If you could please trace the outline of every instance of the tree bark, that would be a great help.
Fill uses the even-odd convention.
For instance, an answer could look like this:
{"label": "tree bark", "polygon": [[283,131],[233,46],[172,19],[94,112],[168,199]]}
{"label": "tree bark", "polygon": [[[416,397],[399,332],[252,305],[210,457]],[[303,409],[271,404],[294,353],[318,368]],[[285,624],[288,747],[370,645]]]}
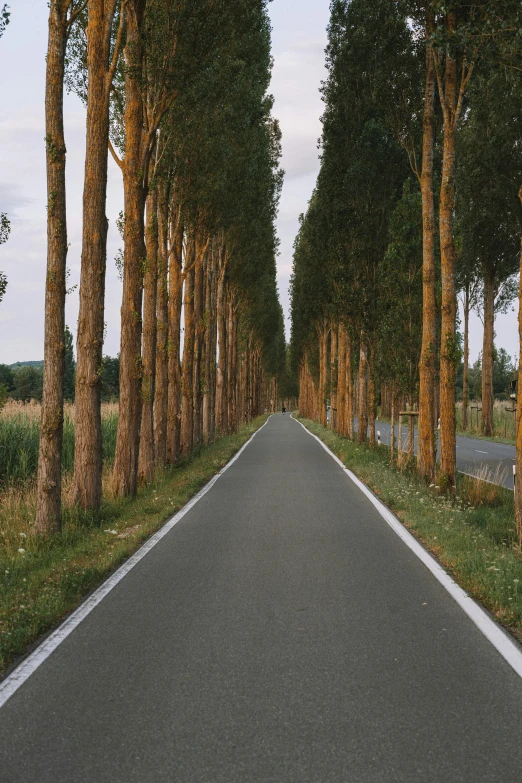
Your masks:
{"label": "tree bark", "polygon": [[235,295],[230,289],[227,298],[228,309],[227,320],[227,367],[228,373],[227,378],[226,393],[228,412],[228,423],[229,431],[234,432],[237,430],[237,303]]}
{"label": "tree bark", "polygon": [[346,334],[343,324],[340,324],[338,330],[338,363],[337,386],[337,406],[338,410],[336,424],[337,432],[343,436],[346,436],[346,417],[345,415],[346,403]]}
{"label": "tree bark", "polygon": [[[435,361],[436,353],[436,302],[435,279],[435,213],[433,183],[434,130],[435,72],[435,66],[431,47],[427,43],[426,60],[426,78],[424,103],[421,189],[423,221],[423,303],[421,353],[419,367],[420,384],[419,397],[418,452],[418,472],[429,484],[435,480],[436,452],[433,424],[434,414]],[[426,26],[426,37],[431,36],[432,28],[431,12],[429,13]]]}
{"label": "tree bark", "polygon": [[192,452],[193,440],[193,421],[194,417],[193,384],[194,354],[194,284],[195,238],[191,235],[188,240],[187,257],[187,271],[185,275],[183,300],[184,314],[184,338],[182,364],[182,395],[181,418],[181,454],[186,457]]}
{"label": "tree bark", "polygon": [[52,533],[61,530],[61,466],[63,431],[63,382],[65,343],[65,311],[67,240],[66,205],[66,183],[65,179],[66,157],[63,118],[63,90],[65,54],[68,31],[67,18],[67,5],[57,0],[50,1],[48,44],[46,69],[45,122],[46,126],[47,208],[47,266],[45,306],[44,366],[42,413],[38,465],[36,527],[39,533]]}
{"label": "tree bark", "polygon": [[202,438],[205,445],[212,441],[211,428],[212,417],[211,413],[212,389],[212,363],[215,363],[215,352],[213,355],[215,320],[213,316],[212,301],[215,277],[214,260],[214,249],[212,248],[207,257],[204,312],[203,321],[204,325],[203,344],[203,372],[201,381],[203,393],[202,406]]}
{"label": "tree bark", "polygon": [[216,391],[216,428],[219,435],[225,434],[228,430],[228,424],[226,400],[225,387],[227,372],[227,352],[226,329],[226,297],[225,274],[226,267],[225,252],[223,249],[220,263],[217,288],[217,314],[218,336],[218,348],[219,352],[217,372]]}
{"label": "tree bark", "polygon": [[183,243],[184,231],[182,226],[174,225],[172,229],[172,235],[169,266],[169,291],[168,314],[169,325],[168,342],[168,374],[169,378],[168,389],[167,432],[167,462],[175,465],[180,453],[181,425],[181,381],[180,348],[183,283],[182,277],[183,255]]}
{"label": "tree bark", "polygon": [[346,403],[345,407],[346,427],[346,432],[349,439],[354,440],[354,384],[352,366],[352,337],[348,331],[346,334]]}
{"label": "tree bark", "polygon": [[[454,186],[456,143],[458,90],[457,85],[457,63],[448,48],[445,59],[444,93],[441,97],[444,121],[442,176],[440,198],[440,235],[441,257],[442,299],[441,348],[440,355],[440,404],[441,408],[440,451],[440,471],[439,484],[452,494],[456,485],[456,428],[455,405],[456,357],[456,302],[455,273],[456,255],[452,224],[455,205]],[[456,12],[448,12],[448,29],[451,35],[456,29]]]}
{"label": "tree bark", "polygon": [[363,334],[361,334],[360,343],[360,352],[358,382],[358,425],[357,442],[362,443],[367,443],[368,415],[368,410],[367,406],[368,402],[368,348]]}
{"label": "tree bark", "polygon": [[125,50],[126,71],[125,80],[125,118],[126,144],[123,166],[125,225],[124,234],[124,264],[123,297],[121,312],[120,369],[120,394],[119,415],[113,475],[113,492],[120,496],[134,496],[137,491],[137,477],[141,408],[141,353],[142,319],[143,265],[146,256],[144,234],[145,189],[143,179],[143,156],[142,152],[143,132],[143,104],[141,92],[141,76],[143,56],[141,32],[145,4],[144,0],[130,0],[127,9],[127,36]]}
{"label": "tree bark", "polygon": [[493,411],[494,407],[493,390],[494,332],[495,283],[494,275],[487,269],[484,275],[484,319],[482,365],[482,431],[485,436],[492,436],[494,432]]}
{"label": "tree bark", "polygon": [[158,222],[157,209],[158,203],[157,190],[154,185],[147,196],[146,209],[147,218],[146,225],[146,255],[144,281],[143,334],[142,363],[142,380],[141,397],[142,401],[138,471],[138,481],[143,484],[150,484],[154,479],[155,467],[153,408],[155,388],[156,342],[156,314],[158,271]]}
{"label": "tree bark", "polygon": [[167,257],[168,237],[168,196],[166,182],[160,179],[158,183],[158,269],[157,292],[157,334],[155,380],[154,407],[154,440],[156,461],[158,465],[165,464],[167,459],[167,421],[168,399],[168,261]]}
{"label": "tree bark", "polygon": [[193,385],[193,404],[194,408],[193,427],[193,446],[201,444],[202,428],[202,406],[203,398],[201,382],[201,366],[204,330],[204,266],[205,260],[202,246],[202,238],[198,237],[196,252],[196,261],[194,273],[194,293],[193,297],[194,303],[194,344]]}
{"label": "tree bark", "polygon": [[469,324],[470,302],[470,285],[466,284],[464,296],[464,339],[463,362],[463,385],[462,408],[462,427],[463,431],[467,431],[468,421],[469,387]]}
{"label": "tree bark", "polygon": [[[395,391],[395,381],[392,381],[391,390],[391,399],[390,412],[391,416],[390,441],[390,464],[394,466],[395,460],[395,410],[396,412],[395,404],[395,400],[396,396]],[[399,427],[400,429],[400,422]]]}
{"label": "tree bark", "polygon": [[331,331],[330,366],[330,399],[331,403],[330,422],[330,427],[333,431],[337,429],[337,406],[338,408],[337,393],[338,353],[338,334],[336,326],[332,324]]}
{"label": "tree bark", "polygon": [[103,357],[105,286],[108,223],[106,213],[107,176],[109,131],[109,103],[113,65],[118,55],[117,51],[111,60],[111,40],[116,7],[116,0],[88,0],[87,57],[88,82],[85,172],[83,198],[83,230],[77,342],[77,358],[75,392],[75,441],[74,476],[71,500],[85,509],[98,509],[102,498],[102,469],[101,372]]}
{"label": "tree bark", "polygon": [[328,326],[322,323],[319,333],[319,370],[320,372],[318,394],[318,403],[319,423],[323,426],[327,427],[327,406],[326,393],[328,352],[327,348],[328,336]]}
{"label": "tree bark", "polygon": [[[519,336],[519,361],[517,391],[516,420],[516,461],[515,490],[514,494],[516,523],[519,545],[522,546],[522,486],[520,477],[522,477],[522,407],[520,403],[520,396],[522,388],[522,233],[520,239],[520,279],[518,300],[519,300],[518,326]],[[522,185],[519,191],[519,199],[522,205]]]}
{"label": "tree bark", "polygon": [[376,397],[375,374],[375,351],[372,340],[369,341],[368,358],[368,406],[369,428],[369,445],[373,447],[376,443],[376,427],[375,423],[376,417]]}

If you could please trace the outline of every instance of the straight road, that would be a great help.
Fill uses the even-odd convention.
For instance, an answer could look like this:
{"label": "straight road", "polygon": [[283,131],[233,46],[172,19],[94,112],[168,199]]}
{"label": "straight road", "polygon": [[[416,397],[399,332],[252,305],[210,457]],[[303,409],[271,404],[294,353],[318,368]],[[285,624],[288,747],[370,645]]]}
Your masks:
{"label": "straight road", "polygon": [[0,709],[0,783],[409,783],[521,783],[522,681],[423,564],[386,523],[369,500],[324,449],[295,420],[279,415],[272,417],[237,460],[164,538],[131,570]]}
{"label": "straight road", "polygon": [[[488,480],[502,485],[512,490],[514,486],[513,479],[513,466],[515,462],[515,446],[480,439],[457,436],[457,468],[460,472],[480,476]],[[390,440],[391,424],[379,421],[376,424],[376,430],[380,431],[382,443],[389,445]],[[407,427],[402,427],[402,433],[404,448],[406,448],[407,438]],[[394,437],[398,438],[399,428],[396,424]],[[415,436],[415,449],[417,449],[417,430]],[[357,429],[357,421],[354,428]]]}

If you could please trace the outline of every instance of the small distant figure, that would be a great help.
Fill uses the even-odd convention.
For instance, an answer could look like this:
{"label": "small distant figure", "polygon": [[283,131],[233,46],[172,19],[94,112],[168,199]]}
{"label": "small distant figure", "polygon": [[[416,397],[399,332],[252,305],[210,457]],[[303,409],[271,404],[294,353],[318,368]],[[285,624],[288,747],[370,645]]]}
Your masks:
{"label": "small distant figure", "polygon": [[286,409],[286,408],[283,402],[282,407],[282,414],[285,415]]}

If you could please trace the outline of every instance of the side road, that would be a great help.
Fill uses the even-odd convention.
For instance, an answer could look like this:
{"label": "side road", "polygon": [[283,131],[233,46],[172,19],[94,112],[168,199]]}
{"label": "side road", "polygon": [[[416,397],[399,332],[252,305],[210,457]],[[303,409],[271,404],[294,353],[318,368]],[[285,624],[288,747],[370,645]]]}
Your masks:
{"label": "side road", "polygon": [[455,781],[466,783],[519,783],[522,758],[522,681],[430,572],[383,519],[370,500],[297,421],[275,415],[213,486],[114,588],[0,709],[0,781],[10,783],[25,781],[120,783],[176,780],[185,783],[246,783],[265,780],[280,783],[391,783]]}
{"label": "side road", "polygon": [[[474,476],[479,475],[488,480],[502,485],[509,489],[513,490],[513,466],[515,462],[515,446],[487,440],[461,436],[457,436],[456,440],[457,448],[457,468],[460,472]],[[375,428],[380,432],[382,443],[389,445],[390,439],[391,425],[387,422],[378,421]],[[402,427],[403,445],[407,440],[407,427]],[[395,431],[396,440],[398,438],[399,428],[396,424]],[[417,431],[415,431],[415,449],[417,449]],[[357,421],[354,428],[357,429]]]}

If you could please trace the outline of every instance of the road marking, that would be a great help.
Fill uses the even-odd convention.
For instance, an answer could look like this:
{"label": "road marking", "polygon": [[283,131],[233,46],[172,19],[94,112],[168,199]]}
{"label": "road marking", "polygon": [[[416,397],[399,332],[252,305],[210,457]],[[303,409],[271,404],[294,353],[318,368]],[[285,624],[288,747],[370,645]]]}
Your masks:
{"label": "road marking", "polygon": [[76,610],[30,655],[0,684],[0,709],[8,700],[74,630],[112,590],[171,530],[197,503],[214,485],[227,469],[236,461],[258,433],[266,426],[271,416],[266,421],[248,440],[228,463],[179,511],[116,571]]}
{"label": "road marking", "polygon": [[468,617],[497,650],[514,671],[522,678],[522,650],[497,623],[492,620],[483,608],[476,603],[448,574],[438,562],[406,529],[392,512],[382,503],[364,483],[360,481],[322,441],[319,437],[310,432],[301,422],[297,421],[310,436],[316,439],[319,443],[367,497],[387,523],[408,547],[424,564],[463,610]]}
{"label": "road marking", "polygon": [[458,473],[472,478],[478,481],[480,481],[504,488],[510,491],[514,491],[513,488],[488,479],[479,477],[477,475],[468,473],[458,469]]}
{"label": "road marking", "polygon": [[488,452],[475,449],[475,450],[477,453],[488,454]]}

